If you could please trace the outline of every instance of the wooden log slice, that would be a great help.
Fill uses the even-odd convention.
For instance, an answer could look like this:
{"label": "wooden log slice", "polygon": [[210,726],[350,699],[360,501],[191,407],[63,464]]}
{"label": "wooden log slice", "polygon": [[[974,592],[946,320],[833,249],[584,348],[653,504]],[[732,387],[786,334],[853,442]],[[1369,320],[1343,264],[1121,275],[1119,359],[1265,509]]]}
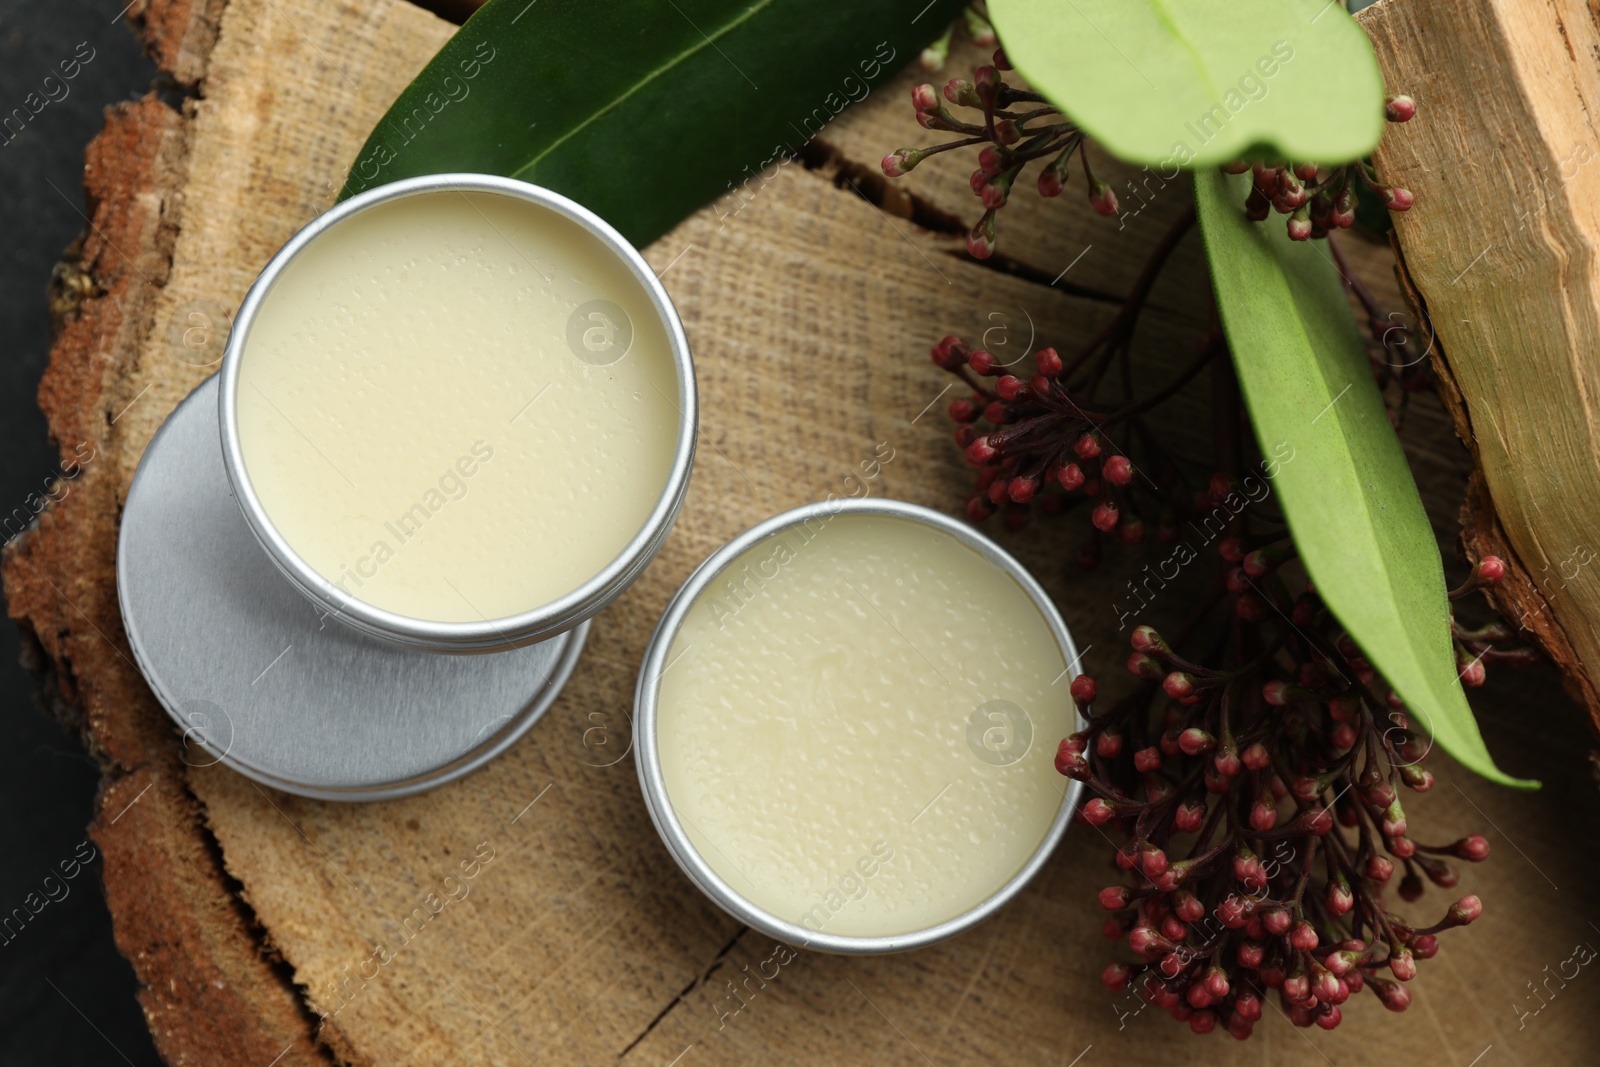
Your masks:
{"label": "wooden log slice", "polygon": [[[177,110],[153,96],[113,110],[87,157],[90,224],[57,286],[60,331],[39,398],[64,459],[87,447],[81,475],[4,559],[8,608],[30,637],[53,702],[78,719],[106,774],[95,827],[120,948],[134,963],[158,1048],[171,1064],[416,1064],[848,1062],[1227,1063],[1241,1053],[1226,1037],[1202,1039],[1100,986],[1098,972],[1121,952],[1102,939],[1095,889],[1114,880],[1107,841],[1077,826],[1041,877],[994,921],[935,949],[874,960],[783,953],[715,909],[679,874],[651,828],[629,758],[601,767],[583,736],[598,721],[625,751],[634,676],[653,621],[692,566],[727,538],[780,509],[860,488],[953,511],[970,480],[942,412],[949,380],[926,360],[926,345],[947,331],[1000,344],[1070,344],[1104,325],[1189,193],[1113,167],[1116,184],[1138,180],[1146,195],[1118,226],[1077,205],[1018,198],[1003,219],[1002,256],[980,265],[962,253],[969,161],[942,156],[889,186],[872,161],[921,135],[903,102],[913,73],[870,95],[792,161],[719,199],[645,251],[680,308],[696,357],[704,404],[700,458],[683,515],[659,561],[596,625],[583,661],[556,705],[516,749],[460,783],[400,802],[341,806],[276,794],[218,766],[196,767],[132,664],[116,606],[114,556],[119,508],[142,451],[168,411],[216,366],[231,311],[274,250],[330,201],[350,159],[381,111],[452,30],[435,16],[397,0],[152,0],[133,9],[152,54],[188,95]],[[1417,836],[1437,842],[1491,830],[1497,859],[1464,880],[1489,903],[1485,917],[1425,968],[1404,1026],[1371,1002],[1352,1006],[1338,1032],[1299,1031],[1270,1013],[1246,1054],[1270,1063],[1359,1063],[1404,1056],[1469,1064],[1490,1046],[1508,1063],[1580,1063],[1600,980],[1576,979],[1531,1022],[1508,1008],[1593,932],[1579,903],[1598,866],[1562,829],[1598,812],[1571,717],[1522,715],[1525,703],[1560,704],[1550,673],[1492,679],[1485,730],[1504,767],[1555,781],[1537,797],[1493,788],[1438,758],[1436,795],[1408,808]],[[1092,670],[1114,688],[1127,647],[1116,604],[1145,555],[1126,553],[1089,575],[1074,566],[1081,517],[1001,536],[1058,599]],[[1211,315],[1198,242],[1190,236],[1152,297],[1139,345],[1157,365],[1184,363]],[[1406,440],[1444,540],[1469,464],[1437,402],[1418,399]],[[1177,445],[1202,450],[1210,436],[1208,404],[1186,394],[1162,412]],[[1348,242],[1355,269],[1398,306],[1384,246]],[[867,480],[862,465],[883,444],[895,457]],[[442,885],[471,868],[468,894],[449,900]],[[1150,609],[1158,623],[1182,612],[1177,596]],[[199,314],[211,332],[185,336]]]}

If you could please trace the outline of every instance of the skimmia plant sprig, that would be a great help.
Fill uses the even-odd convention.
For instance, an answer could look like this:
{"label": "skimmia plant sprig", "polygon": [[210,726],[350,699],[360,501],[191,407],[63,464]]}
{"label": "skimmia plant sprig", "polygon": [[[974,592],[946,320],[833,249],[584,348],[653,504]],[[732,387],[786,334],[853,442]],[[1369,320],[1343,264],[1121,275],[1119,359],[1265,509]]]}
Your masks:
{"label": "skimmia plant sprig", "polygon": [[[1070,690],[1086,727],[1061,742],[1055,766],[1089,789],[1080,820],[1124,835],[1114,860],[1124,877],[1100,892],[1107,937],[1125,942],[1135,959],[1108,965],[1102,979],[1111,990],[1153,1003],[1201,1034],[1221,1027],[1240,1040],[1249,1036],[1271,995],[1296,1026],[1336,1027],[1349,996],[1368,990],[1389,1010],[1404,1011],[1418,964],[1438,952],[1440,932],[1475,921],[1484,907],[1475,895],[1461,896],[1433,923],[1416,923],[1393,911],[1387,890],[1414,904],[1428,882],[1452,890],[1460,879],[1454,861],[1481,862],[1490,848],[1479,833],[1435,845],[1411,837],[1401,793],[1429,791],[1434,776],[1420,765],[1432,746],[1400,695],[1384,681],[1305,576],[1285,519],[1244,489],[1245,469],[1239,392],[1222,329],[1213,326],[1159,387],[1138,393],[1131,350],[1135,326],[1154,281],[1196,218],[1190,208],[1163,235],[1113,321],[1071,352],[1042,348],[1025,368],[950,336],[932,346],[932,359],[971,390],[948,407],[958,442],[978,476],[965,513],[976,523],[999,513],[1016,529],[1037,513],[1090,512],[1077,562],[1095,567],[1107,542],[1177,544],[1184,520],[1217,521],[1216,580],[1168,639],[1147,624],[1134,627],[1128,669],[1139,680],[1132,694],[1098,708],[1096,679],[1080,675]],[[995,249],[995,219],[1030,164],[1042,162],[1034,181],[1041,195],[1058,196],[1078,166],[1096,212],[1116,215],[1116,194],[1093,172],[1082,131],[1037,93],[1005,83],[1003,50],[971,80],[951,79],[943,100],[977,115],[957,118],[929,84],[913,90],[915,117],[924,128],[959,135],[933,148],[901,149],[884,157],[884,173],[899,177],[933,154],[968,148],[978,153],[970,185],[985,209],[967,240],[971,255],[986,259]],[[1410,193],[1382,183],[1364,161],[1338,166],[1243,161],[1224,169],[1254,176],[1243,209],[1254,222],[1282,213],[1291,240],[1319,239],[1354,223],[1356,184],[1373,189],[1392,211],[1411,207]],[[1214,474],[1200,487],[1194,465],[1163,442],[1145,416],[1209,369],[1213,378]],[[1427,374],[1366,288],[1353,285],[1368,320],[1368,359],[1396,424],[1410,393],[1428,386]],[[1476,628],[1451,620],[1461,680],[1481,686],[1488,661],[1526,662],[1533,656],[1499,623]],[[1505,574],[1501,560],[1487,556],[1451,600],[1491,586]],[[1385,102],[1389,121],[1408,121],[1416,106],[1403,95]]]}
{"label": "skimmia plant sprig", "polygon": [[[1007,203],[1024,170],[1037,161],[1044,163],[1033,182],[1041,196],[1059,196],[1069,183],[1075,155],[1084,175],[1086,194],[1094,210],[1105,216],[1116,215],[1120,205],[1111,184],[1095,176],[1087,150],[1085,133],[1040,94],[1005,83],[1002,72],[1012,70],[1003,49],[995,51],[992,64],[978,67],[972,79],[951,78],[943,88],[944,101],[977,115],[959,115],[948,108],[932,84],[918,85],[912,95],[917,120],[925,129],[961,135],[954,139],[925,148],[901,148],[885,156],[881,165],[886,176],[901,177],[930,156],[959,149],[978,148],[977,164],[969,183],[985,209],[968,236],[967,249],[975,258],[988,258],[996,247],[996,215]],[[1326,167],[1312,162],[1235,162],[1223,168],[1231,173],[1253,172],[1253,182],[1244,206],[1251,221],[1265,221],[1274,210],[1287,216],[1286,229],[1292,240],[1318,239],[1355,223],[1358,185],[1371,190],[1389,210],[1405,211],[1413,204],[1413,195],[1404,188],[1383,184],[1365,160]],[[1409,96],[1394,96],[1385,101],[1385,117],[1391,122],[1406,122],[1416,114],[1416,104]]]}

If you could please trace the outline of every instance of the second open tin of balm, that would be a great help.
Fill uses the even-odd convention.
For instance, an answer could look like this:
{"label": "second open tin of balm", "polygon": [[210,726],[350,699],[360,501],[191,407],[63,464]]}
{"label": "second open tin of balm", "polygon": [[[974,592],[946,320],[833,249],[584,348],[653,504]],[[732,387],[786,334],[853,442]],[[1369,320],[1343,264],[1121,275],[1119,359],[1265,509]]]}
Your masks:
{"label": "second open tin of balm", "polygon": [[997,912],[1041,870],[1067,827],[1083,788],[1054,771],[1057,741],[1081,726],[1069,690],[1079,654],[1050,597],[1017,561],[972,527],[925,508],[892,500],[861,499],[808,505],[763,522],[717,550],[691,575],[669,605],[647,647],[636,693],[637,767],[648,811],[675,861],[697,886],[733,917],[785,943],[839,953],[882,953],[922,947],[963,932]]}
{"label": "second open tin of balm", "polygon": [[522,182],[488,175],[442,174],[394,182],[347,200],[305,227],[274,257],[245,298],[233,325],[220,374],[219,409],[225,470],[251,532],[291,585],[341,623],[380,640],[431,652],[486,652],[545,640],[590,618],[621,594],[664,544],[687,489],[696,435],[696,388],[684,331],[664,288],[638,252],[601,218],[565,197]]}

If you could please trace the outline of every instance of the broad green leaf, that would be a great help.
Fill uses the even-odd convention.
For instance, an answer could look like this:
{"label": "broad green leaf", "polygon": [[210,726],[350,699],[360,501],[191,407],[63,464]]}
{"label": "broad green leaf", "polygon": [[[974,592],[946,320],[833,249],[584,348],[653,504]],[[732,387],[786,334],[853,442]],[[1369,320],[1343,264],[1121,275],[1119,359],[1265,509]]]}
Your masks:
{"label": "broad green leaf", "polygon": [[1449,607],[1441,559],[1417,489],[1371,373],[1363,345],[1334,266],[1320,242],[1291,242],[1282,223],[1251,224],[1242,211],[1250,179],[1209,169],[1195,174],[1197,211],[1222,319],[1262,454],[1279,462],[1271,483],[1316,590],[1384,678],[1402,695],[1415,719],[1444,751],[1472,770],[1502,784],[1535,789],[1539,783],[1511,778],[1496,768],[1484,744],[1459,681],[1449,629]]}
{"label": "broad green leaf", "polygon": [[1168,169],[1217,164],[1248,157],[1337,164],[1363,157],[1379,140],[1383,123],[1383,84],[1370,41],[1335,0],[992,0],[987,6],[1008,58],[1028,81],[1111,153],[1131,162]]}
{"label": "broad green leaf", "polygon": [[510,175],[566,194],[602,216],[636,244],[646,245],[695,210],[770,165],[786,161],[846,105],[865,98],[943,31],[963,0],[862,0],[820,5],[804,0],[490,0],[461,28],[394,103],[357,156],[340,198],[395,179],[453,170]]}

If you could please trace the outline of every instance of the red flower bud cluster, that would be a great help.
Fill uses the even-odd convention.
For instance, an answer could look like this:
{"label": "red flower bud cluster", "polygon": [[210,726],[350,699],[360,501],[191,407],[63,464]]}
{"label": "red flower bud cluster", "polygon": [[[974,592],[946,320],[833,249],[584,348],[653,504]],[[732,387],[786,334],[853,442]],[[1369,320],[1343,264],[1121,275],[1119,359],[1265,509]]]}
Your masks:
{"label": "red flower bud cluster", "polygon": [[[1274,164],[1239,161],[1223,168],[1230,173],[1252,172],[1253,181],[1245,202],[1246,216],[1253,221],[1265,221],[1273,211],[1288,216],[1287,231],[1290,238],[1299,241],[1324,238],[1335,229],[1349,228],[1356,220],[1358,185],[1364,185],[1391,211],[1408,211],[1415,198],[1407,189],[1382,184],[1370,166],[1362,161],[1326,168],[1313,163]],[[1411,97],[1399,96],[1387,100],[1385,113],[1389,122],[1407,122],[1417,110]]]}
{"label": "red flower bud cluster", "polygon": [[[901,177],[930,155],[982,145],[969,184],[985,210],[968,234],[968,252],[976,258],[988,259],[996,249],[996,213],[1005,207],[1023,171],[1035,161],[1046,161],[1035,182],[1040,196],[1059,196],[1069,181],[1071,159],[1076,155],[1084,172],[1086,194],[1092,209],[1102,216],[1118,215],[1119,201],[1111,186],[1093,174],[1082,131],[1038,93],[1006,84],[1000,71],[1010,69],[1002,49],[995,53],[993,64],[976,68],[972,81],[953,77],[943,87],[944,102],[980,114],[961,117],[946,108],[933,84],[917,85],[911,95],[917,122],[925,129],[960,135],[956,139],[927,148],[902,148],[884,157],[881,168],[889,178]],[[1410,209],[1414,198],[1407,189],[1383,184],[1364,160],[1336,166],[1240,161],[1223,167],[1231,173],[1253,172],[1253,182],[1245,203],[1248,218],[1265,221],[1274,210],[1287,216],[1287,232],[1294,241],[1320,238],[1355,223],[1359,185],[1367,187],[1391,212]],[[1406,95],[1387,98],[1384,115],[1389,122],[1407,122],[1416,114],[1416,102]]]}
{"label": "red flower bud cluster", "polygon": [[[1055,514],[1082,503],[1090,510],[1091,535],[1082,560],[1088,566],[1099,558],[1099,536],[1112,535],[1132,545],[1147,537],[1147,518],[1158,524],[1165,538],[1192,508],[1192,499],[1157,489],[1128,453],[1143,429],[1138,415],[1173,393],[1220,352],[1220,341],[1213,341],[1178,381],[1151,398],[1139,399],[1111,408],[1096,400],[1093,390],[1110,356],[1102,344],[1095,344],[1067,363],[1053,347],[1033,353],[1030,368],[1019,361],[1004,365],[989,351],[973,349],[959,337],[947,336],[931,348],[932,362],[960,378],[972,391],[949,404],[949,415],[958,425],[954,437],[978,472],[976,490],[965,503],[969,520],[980,523],[1001,509],[1013,529],[1025,524],[1034,505]],[[1168,460],[1159,466],[1160,473],[1171,476],[1176,469]]]}
{"label": "red flower bud cluster", "polygon": [[[1419,766],[1431,744],[1409,723],[1404,707],[1306,584],[1296,592],[1276,565],[1288,557],[1280,544],[1241,554],[1239,538],[1220,544],[1226,574],[1223,625],[1226,666],[1210,666],[1180,652],[1189,642],[1215,648],[1213,631],[1194,643],[1195,626],[1170,641],[1147,625],[1133,630],[1128,669],[1144,682],[1135,693],[1100,711],[1091,706],[1099,687],[1080,676],[1073,693],[1087,728],[1062,741],[1056,764],[1062,774],[1087,784],[1094,797],[1082,809],[1083,822],[1127,835],[1114,860],[1124,878],[1099,892],[1109,938],[1125,941],[1138,960],[1109,966],[1102,978],[1116,992],[1131,990],[1202,1034],[1220,1027],[1238,1039],[1248,1038],[1270,996],[1296,1026],[1337,1027],[1349,997],[1368,989],[1390,1011],[1405,1010],[1418,963],[1438,952],[1437,933],[1473,922],[1483,911],[1477,896],[1462,896],[1432,926],[1417,926],[1392,911],[1384,893],[1399,871],[1397,895],[1408,903],[1422,896],[1424,881],[1452,889],[1461,878],[1452,861],[1481,862],[1491,850],[1481,834],[1433,847],[1412,839],[1400,793],[1428,791],[1434,778]],[[1474,580],[1496,573],[1494,564],[1479,563]]]}
{"label": "red flower bud cluster", "polygon": [[968,252],[978,259],[989,258],[996,248],[995,214],[1005,206],[1023,170],[1036,161],[1046,161],[1035,182],[1038,193],[1049,198],[1060,194],[1069,180],[1069,166],[1075,154],[1084,172],[1087,196],[1094,211],[1104,216],[1116,215],[1119,203],[1109,184],[1095,177],[1085,150],[1083,133],[1038,93],[1006,84],[1000,72],[1010,69],[1003,50],[995,52],[993,64],[977,68],[971,80],[952,78],[943,86],[942,97],[948,104],[981,114],[958,116],[940,101],[940,94],[931,83],[917,86],[911,96],[918,123],[926,129],[961,135],[957,139],[925,149],[904,148],[885,156],[881,166],[888,177],[900,177],[932,154],[982,145],[969,184],[985,210],[968,235]]}

